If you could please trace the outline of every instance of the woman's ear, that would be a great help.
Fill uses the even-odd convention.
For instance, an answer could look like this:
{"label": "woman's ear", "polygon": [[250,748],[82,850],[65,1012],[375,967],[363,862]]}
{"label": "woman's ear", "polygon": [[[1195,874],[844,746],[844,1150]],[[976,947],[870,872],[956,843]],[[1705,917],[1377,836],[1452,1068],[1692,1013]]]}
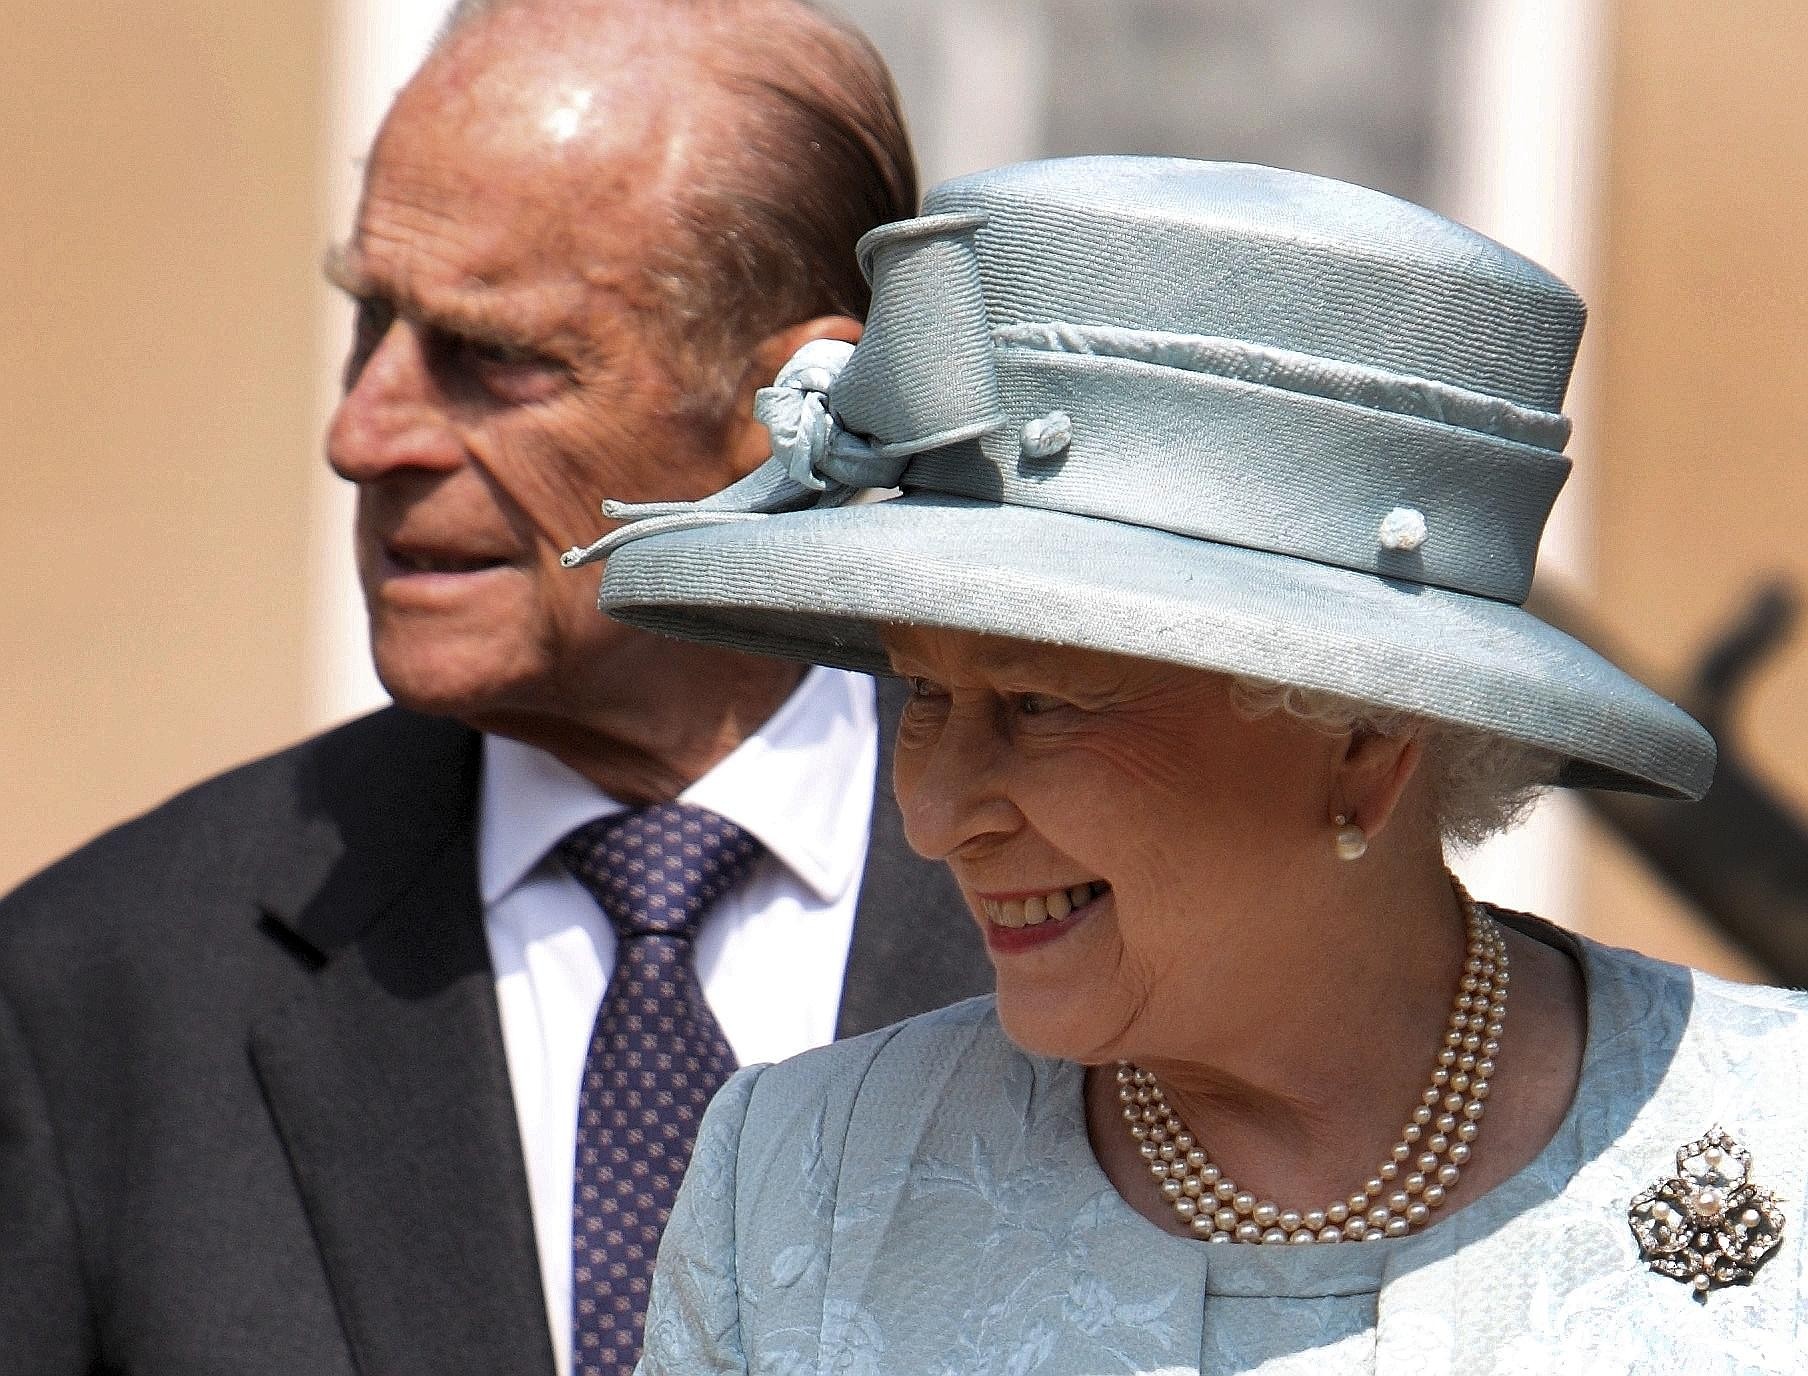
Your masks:
{"label": "woman's ear", "polygon": [[1371,839],[1386,828],[1417,770],[1423,754],[1423,746],[1417,736],[1390,736],[1360,730],[1351,734],[1335,772],[1333,810],[1358,827]]}
{"label": "woman's ear", "polygon": [[864,329],[861,322],[847,315],[830,315],[804,320],[766,337],[752,351],[736,397],[725,442],[737,476],[746,476],[771,456],[770,435],[753,414],[753,400],[756,390],[771,385],[777,374],[803,345],[815,339],[833,339],[857,344]]}

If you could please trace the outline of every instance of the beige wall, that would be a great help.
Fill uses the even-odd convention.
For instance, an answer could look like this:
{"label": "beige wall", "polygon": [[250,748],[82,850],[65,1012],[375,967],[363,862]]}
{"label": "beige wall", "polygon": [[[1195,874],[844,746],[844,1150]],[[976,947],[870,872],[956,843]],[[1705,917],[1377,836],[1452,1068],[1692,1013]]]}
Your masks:
{"label": "beige wall", "polygon": [[[1581,458],[1596,465],[1595,588],[1605,629],[1644,669],[1675,682],[1763,575],[1783,572],[1808,595],[1808,132],[1801,93],[1808,85],[1808,7],[1795,0],[1618,0],[1613,17],[1601,262],[1591,332],[1595,386],[1594,452]],[[1752,685],[1736,737],[1798,808],[1808,812],[1808,639],[1807,627]],[[1591,930],[1714,960],[1664,893],[1617,858],[1607,857],[1590,874]]]}
{"label": "beige wall", "polygon": [[0,68],[0,428],[6,448],[0,535],[7,575],[0,634],[0,889],[79,840],[200,775],[277,744],[302,731],[306,686],[302,555],[317,378],[315,268],[324,234],[317,210],[323,8],[315,4],[180,0],[141,5],[68,0],[9,7]]}

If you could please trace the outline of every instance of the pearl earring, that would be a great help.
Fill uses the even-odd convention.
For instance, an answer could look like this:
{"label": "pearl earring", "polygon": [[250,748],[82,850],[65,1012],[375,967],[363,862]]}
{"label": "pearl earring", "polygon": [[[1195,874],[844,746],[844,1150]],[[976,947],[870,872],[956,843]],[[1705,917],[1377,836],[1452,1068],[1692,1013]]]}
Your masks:
{"label": "pearl earring", "polygon": [[1339,858],[1345,861],[1359,860],[1367,851],[1368,839],[1364,830],[1343,814],[1338,814],[1334,819],[1337,828],[1333,840],[1334,848]]}

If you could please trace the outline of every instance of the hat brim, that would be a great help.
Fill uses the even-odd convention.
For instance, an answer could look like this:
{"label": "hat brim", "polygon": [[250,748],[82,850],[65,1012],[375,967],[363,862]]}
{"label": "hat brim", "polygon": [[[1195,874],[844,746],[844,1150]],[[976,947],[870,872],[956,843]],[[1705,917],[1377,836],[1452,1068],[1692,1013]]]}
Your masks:
{"label": "hat brim", "polygon": [[625,622],[683,638],[870,672],[889,672],[878,631],[882,625],[932,626],[1103,651],[1308,688],[1483,730],[1550,751],[1566,762],[1559,782],[1693,800],[1707,791],[1716,757],[1712,737],[1692,718],[1585,646],[1515,605],[1289,557],[1061,512],[920,493],[873,504],[771,516],[654,535],[630,542],[609,556],[598,606]]}

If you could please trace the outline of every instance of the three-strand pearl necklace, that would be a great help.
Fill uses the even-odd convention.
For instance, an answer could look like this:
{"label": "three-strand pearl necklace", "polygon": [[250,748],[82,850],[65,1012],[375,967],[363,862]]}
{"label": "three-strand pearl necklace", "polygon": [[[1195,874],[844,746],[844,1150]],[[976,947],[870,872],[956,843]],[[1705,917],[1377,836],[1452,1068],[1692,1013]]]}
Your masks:
{"label": "three-strand pearl necklace", "polygon": [[1360,1189],[1321,1208],[1301,1211],[1261,1200],[1226,1177],[1171,1108],[1153,1073],[1120,1061],[1116,1077],[1125,1120],[1164,1197],[1196,1236],[1215,1242],[1286,1243],[1332,1242],[1402,1236],[1425,1224],[1455,1186],[1477,1138],[1502,1033],[1508,980],[1507,953],[1499,927],[1458,888],[1466,915],[1467,949],[1462,978],[1429,1084],[1388,1157]]}

